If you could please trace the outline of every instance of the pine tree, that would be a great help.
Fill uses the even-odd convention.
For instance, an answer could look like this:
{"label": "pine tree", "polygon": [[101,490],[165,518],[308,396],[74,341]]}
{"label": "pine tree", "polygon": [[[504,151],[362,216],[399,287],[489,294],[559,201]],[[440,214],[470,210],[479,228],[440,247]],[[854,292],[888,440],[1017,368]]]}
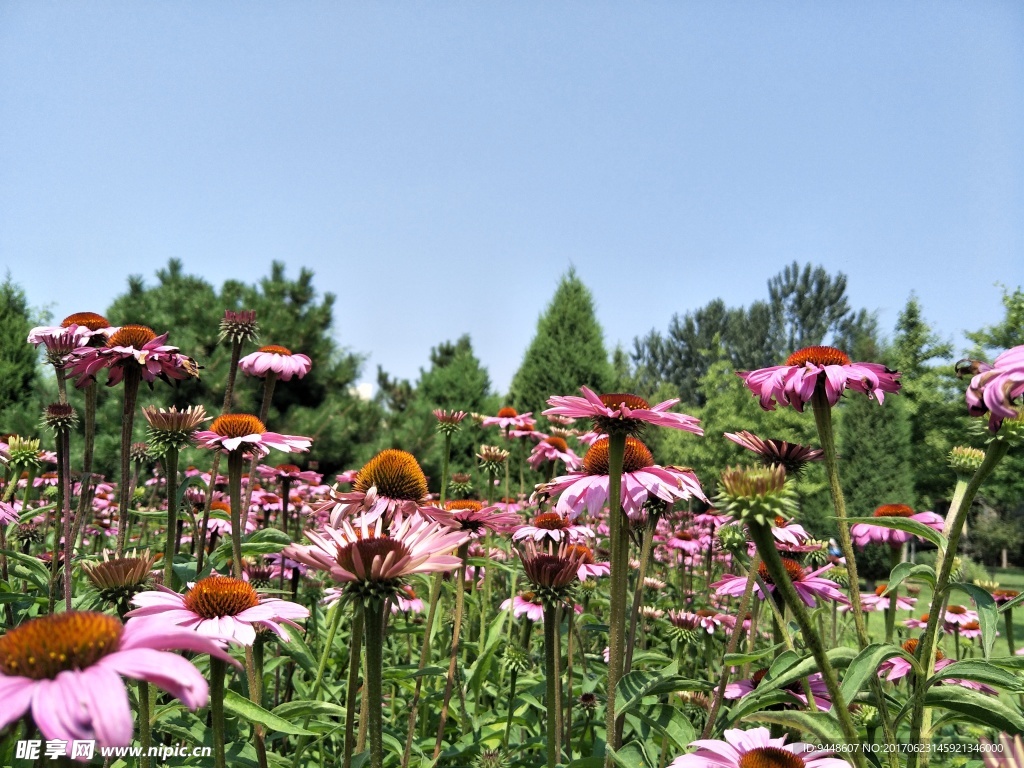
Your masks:
{"label": "pine tree", "polygon": [[603,332],[596,318],[592,295],[572,268],[562,278],[551,302],[538,322],[536,334],[511,384],[510,399],[519,412],[538,412],[544,409],[548,398],[554,395],[577,395],[582,384],[598,392],[605,391],[614,377],[603,340]]}
{"label": "pine tree", "polygon": [[36,435],[42,403],[36,390],[38,357],[35,347],[27,343],[27,336],[33,325],[24,291],[13,283],[9,273],[0,287],[0,432],[19,432],[29,435]]}

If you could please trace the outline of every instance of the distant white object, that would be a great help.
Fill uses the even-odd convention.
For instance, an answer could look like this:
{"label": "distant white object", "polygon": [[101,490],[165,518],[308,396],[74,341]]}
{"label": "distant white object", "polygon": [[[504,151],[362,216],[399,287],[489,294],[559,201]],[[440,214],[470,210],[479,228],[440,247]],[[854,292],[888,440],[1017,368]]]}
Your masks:
{"label": "distant white object", "polygon": [[369,382],[362,382],[351,388],[350,389],[353,395],[364,401],[370,401],[373,397],[373,393],[374,385]]}

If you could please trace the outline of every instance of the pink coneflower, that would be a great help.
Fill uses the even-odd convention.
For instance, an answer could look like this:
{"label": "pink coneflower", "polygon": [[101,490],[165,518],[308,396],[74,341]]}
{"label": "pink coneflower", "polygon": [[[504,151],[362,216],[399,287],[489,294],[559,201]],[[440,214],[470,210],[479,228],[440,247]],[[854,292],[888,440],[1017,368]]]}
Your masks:
{"label": "pink coneflower", "polygon": [[264,377],[269,373],[274,373],[281,381],[288,381],[294,377],[302,378],[311,370],[311,361],[309,357],[303,354],[293,353],[286,347],[275,345],[267,345],[239,360],[239,368],[248,375],[256,377]]}
{"label": "pink coneflower", "polygon": [[522,563],[526,577],[531,584],[543,590],[548,590],[548,594],[560,594],[578,580],[580,568],[588,556],[593,559],[588,548],[566,543],[562,543],[555,552],[545,547],[538,546],[537,542],[527,539],[521,549],[516,550]]}
{"label": "pink coneflower", "polygon": [[314,543],[310,546],[290,545],[282,551],[285,556],[319,570],[327,571],[335,581],[349,583],[368,583],[397,582],[413,574],[455,570],[462,562],[460,558],[448,554],[467,541],[467,534],[414,513],[398,522],[385,535],[381,516],[371,521],[363,516],[351,521],[342,519],[339,527],[325,527],[322,533],[306,532],[306,536]]}
{"label": "pink coneflower", "polygon": [[437,420],[437,427],[440,432],[450,436],[459,430],[461,423],[468,414],[462,411],[449,411],[442,409],[434,409],[433,414]]}
{"label": "pink coneflower", "polygon": [[395,596],[391,606],[391,613],[422,613],[424,609],[424,604],[422,599],[418,598],[412,587],[405,585]]}
{"label": "pink coneflower", "polygon": [[700,739],[688,745],[697,748],[696,752],[676,758],[668,768],[849,768],[847,761],[829,756],[832,751],[820,751],[812,744],[800,742],[786,744],[787,736],[771,739],[769,729],[761,727],[749,730],[729,729],[724,731],[725,740]]}
{"label": "pink coneflower", "polygon": [[568,470],[576,470],[580,465],[582,460],[572,450],[562,437],[553,436],[542,439],[533,449],[527,460],[531,467],[536,471],[544,463],[559,460],[563,462]]}
{"label": "pink coneflower", "polygon": [[980,622],[976,620],[972,620],[959,625],[958,632],[961,638],[974,639],[980,638],[982,634],[980,626]]}
{"label": "pink coneflower", "polygon": [[693,555],[706,550],[711,544],[711,537],[702,534],[698,531],[686,530],[682,530],[668,540],[667,545],[669,548],[681,550],[687,554]]}
{"label": "pink coneflower", "polygon": [[129,365],[135,367],[144,381],[151,383],[158,377],[168,382],[198,376],[198,367],[194,360],[180,353],[177,347],[166,345],[167,333],[159,336],[151,329],[141,325],[124,325],[109,337],[104,345],[99,347],[81,346],[72,352],[66,363],[69,374],[76,379],[76,386],[80,388],[94,381],[96,373],[104,368],[108,369],[107,386],[113,386],[121,382]]}
{"label": "pink coneflower", "polygon": [[[870,543],[883,543],[895,548],[902,547],[912,534],[896,529],[878,526],[867,523],[854,523],[850,531],[854,544],[859,547],[863,547]],[[915,513],[911,507],[903,504],[888,504],[878,507],[872,515],[879,518],[890,517],[901,517],[920,522],[938,531],[942,531],[944,523],[943,518],[934,512],[928,511]]]}
{"label": "pink coneflower", "polygon": [[32,328],[26,341],[37,346],[44,343],[48,340],[65,337],[77,342],[76,347],[88,345],[90,339],[97,336],[104,340],[119,329],[111,326],[106,318],[95,313],[87,312],[73,314],[64,319],[60,326],[41,326]]}
{"label": "pink coneflower", "polygon": [[566,549],[567,553],[574,555],[579,557],[579,567],[577,571],[577,576],[580,581],[585,581],[589,578],[596,578],[609,575],[610,565],[608,562],[598,562],[595,558],[593,550],[589,547],[583,544],[567,544]]}
{"label": "pink coneflower", "polygon": [[724,616],[716,611],[708,609],[700,609],[695,612],[700,626],[709,634],[714,634],[717,628],[724,624]]}
{"label": "pink coneflower", "polygon": [[19,515],[15,507],[9,503],[0,501],[0,525],[5,525],[19,521]]}
{"label": "pink coneflower", "polygon": [[[835,601],[841,604],[847,604],[848,600],[835,583],[819,576],[834,567],[832,563],[813,571],[807,571],[797,562],[787,558],[782,558],[782,562],[793,585],[803,602],[809,607],[814,607],[816,598]],[[745,588],[747,577],[730,574],[712,585],[720,595],[741,596]],[[774,583],[765,564],[761,563],[758,573],[770,592],[774,592]],[[754,584],[754,591],[760,598],[765,599],[758,584]]]}
{"label": "pink coneflower", "polygon": [[810,534],[799,524],[780,516],[776,516],[774,525],[771,529],[772,534],[776,541],[780,544],[779,549],[784,551],[788,548],[792,548],[801,549],[803,544],[811,539]]}
{"label": "pink coneflower", "polygon": [[961,626],[970,622],[974,622],[979,621],[979,616],[977,612],[960,605],[948,605],[945,611],[943,618],[947,631],[951,631],[954,626]]}
{"label": "pink coneflower", "polygon": [[543,620],[544,608],[543,603],[534,591],[526,591],[502,602],[500,606],[500,610],[507,610],[511,606],[514,618],[519,618],[525,615],[530,621],[539,622]]}
{"label": "pink coneflower", "polygon": [[209,430],[195,432],[195,438],[200,448],[219,449],[228,454],[242,447],[246,453],[261,456],[268,454],[271,448],[286,452],[307,452],[312,442],[309,438],[299,436],[285,435],[267,431],[263,423],[256,417],[249,414],[234,413],[221,415],[214,420]]}
{"label": "pink coneflower", "polygon": [[497,506],[484,507],[480,501],[468,500],[454,500],[446,502],[445,509],[452,520],[447,524],[466,533],[473,539],[477,539],[492,533],[504,534],[511,532],[521,525],[520,515],[500,510]]}
{"label": "pink coneflower", "polygon": [[[650,497],[655,497],[669,504],[694,497],[707,501],[694,472],[685,468],[655,466],[650,450],[637,438],[629,436],[626,440],[622,469],[621,492],[622,511],[631,516],[639,514]],[[585,510],[593,517],[608,503],[609,483],[609,438],[603,438],[592,446],[584,458],[582,471],[562,476],[543,486],[544,492],[551,495],[560,494],[555,509],[576,518]]]}
{"label": "pink coneflower", "polygon": [[926,629],[929,619],[929,614],[925,614],[918,618],[910,618],[903,622],[906,627],[916,629]]}
{"label": "pink coneflower", "polygon": [[[734,700],[743,698],[755,691],[767,674],[768,668],[763,668],[754,672],[751,678],[737,680],[727,685],[724,694],[725,699]],[[816,706],[819,710],[830,711],[832,704],[829,694],[821,673],[813,673],[807,677]],[[808,701],[806,693],[800,681],[796,681],[781,689],[805,707]]]}
{"label": "pink coneflower", "polygon": [[[979,416],[990,412],[989,427],[990,431],[997,432],[1005,418],[1017,417],[1019,405],[1012,403],[1024,393],[1024,345],[1020,345],[1004,352],[997,357],[992,365],[981,362],[973,361],[969,369],[974,375],[965,394],[969,415]],[[962,370],[958,363],[958,373]]]}
{"label": "pink coneflower", "polygon": [[801,413],[805,404],[809,402],[819,381],[823,381],[828,402],[834,406],[845,389],[850,388],[876,398],[881,404],[885,393],[896,393],[900,390],[899,374],[880,364],[860,362],[855,363],[841,350],[827,346],[812,346],[797,351],[790,355],[785,364],[753,371],[737,371],[747,386],[760,400],[763,410],[774,410],[777,405],[791,405]]}
{"label": "pink coneflower", "polygon": [[581,389],[583,396],[553,396],[547,401],[552,407],[542,413],[546,416],[556,415],[574,418],[590,418],[593,422],[595,431],[607,434],[614,432],[624,432],[635,434],[646,424],[685,430],[698,435],[703,435],[699,420],[689,415],[669,412],[669,408],[679,402],[678,398],[665,401],[652,407],[643,399],[635,395],[622,393],[598,395],[584,385]]}
{"label": "pink coneflower", "polygon": [[211,576],[198,581],[183,596],[161,585],[156,591],[138,593],[132,600],[132,604],[139,607],[125,615],[133,621],[145,622],[158,627],[184,627],[206,636],[249,646],[255,641],[257,628],[268,628],[286,643],[291,639],[281,624],[297,627],[294,620],[307,618],[310,612],[303,606],[282,599],[261,597],[250,583],[243,580],[220,576]]}
{"label": "pink coneflower", "polygon": [[[885,593],[888,588],[888,584],[880,584],[873,593],[861,593],[861,605],[865,611],[885,611],[889,609],[892,602],[891,595]],[[896,610],[912,610],[917,601],[917,598],[897,596],[896,601]],[[843,606],[840,610],[847,610],[847,606]]]}
{"label": "pink coneflower", "polygon": [[27,620],[0,638],[0,731],[28,714],[45,739],[72,740],[95,740],[101,748],[130,746],[133,734],[133,716],[122,676],[155,684],[193,711],[207,703],[208,686],[201,673],[189,662],[169,650],[183,650],[207,654],[234,664],[213,639],[175,628],[159,628],[133,622],[123,626],[116,618],[100,613],[72,611]]}
{"label": "pink coneflower", "polygon": [[291,464],[280,464],[273,467],[261,464],[257,468],[260,475],[264,478],[270,480],[274,479],[281,480],[287,480],[291,482],[299,481],[314,485],[318,485],[321,481],[322,477],[319,473],[309,470],[303,470],[298,466]]}
{"label": "pink coneflower", "polygon": [[394,449],[387,449],[377,454],[361,468],[354,479],[352,491],[345,493],[331,492],[331,498],[334,503],[330,516],[331,526],[337,526],[344,517],[359,516],[365,517],[368,522],[383,516],[388,523],[396,515],[406,516],[419,512],[422,516],[443,519],[448,518],[443,510],[430,506],[426,477],[414,456],[406,451]]}
{"label": "pink coneflower", "polygon": [[820,449],[815,449],[805,446],[775,439],[763,439],[747,431],[741,431],[737,433],[725,433],[724,436],[731,441],[753,452],[759,456],[765,466],[780,465],[784,467],[788,475],[798,475],[809,462],[823,460],[824,452]]}
{"label": "pink coneflower", "polygon": [[577,542],[582,542],[589,538],[596,538],[593,530],[587,526],[572,524],[568,517],[556,512],[547,512],[537,515],[530,523],[517,528],[512,537],[513,541],[521,541],[527,539],[538,541],[548,539],[557,543],[562,541]]}
{"label": "pink coneflower", "polygon": [[493,505],[506,512],[515,513],[519,513],[525,508],[518,498],[504,497],[494,503]]}
{"label": "pink coneflower", "polygon": [[719,513],[715,508],[708,508],[707,510],[694,516],[694,522],[699,525],[711,528],[719,528],[731,522],[732,522],[732,515]]}
{"label": "pink coneflower", "polygon": [[534,426],[536,422],[532,417],[532,412],[520,414],[512,407],[507,406],[500,409],[495,417],[484,417],[481,423],[483,427],[492,426],[497,426],[502,429],[520,429]]}
{"label": "pink coneflower", "polygon": [[[914,670],[911,664],[905,657],[897,656],[889,659],[879,665],[878,676],[894,683],[906,676]],[[937,684],[944,685],[956,685],[994,695],[998,693],[994,688],[972,680],[949,677],[942,677]],[[958,663],[953,659],[945,658],[941,650],[936,650],[935,673],[943,670]],[[916,653],[919,642],[916,638],[906,640],[902,645],[903,650],[912,655]]]}

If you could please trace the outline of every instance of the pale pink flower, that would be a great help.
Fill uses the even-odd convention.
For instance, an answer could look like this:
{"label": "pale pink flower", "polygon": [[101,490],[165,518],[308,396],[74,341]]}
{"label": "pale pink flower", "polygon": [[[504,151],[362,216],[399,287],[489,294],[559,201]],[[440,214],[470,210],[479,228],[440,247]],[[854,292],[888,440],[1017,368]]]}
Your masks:
{"label": "pale pink flower", "polygon": [[989,431],[996,432],[1005,418],[1013,418],[1018,415],[1019,403],[1012,402],[1024,395],[1024,345],[1020,345],[1004,352],[997,357],[992,365],[975,361],[970,370],[975,373],[966,392],[966,399],[969,415],[980,416],[987,412],[990,412]]}
{"label": "pale pink flower", "polygon": [[474,540],[492,533],[503,534],[510,533],[522,524],[518,514],[505,511],[494,505],[485,508],[481,502],[472,500],[453,500],[446,503],[445,510],[450,517],[444,521],[450,526],[466,533]]}
{"label": "pale pink flower", "polygon": [[101,613],[71,611],[28,620],[0,637],[0,656],[5,660],[0,676],[0,731],[28,714],[45,740],[95,740],[100,747],[124,747],[131,744],[133,735],[132,710],[122,676],[151,683],[163,689],[193,711],[207,704],[209,686],[201,673],[188,660],[167,651],[182,650],[208,654],[235,664],[215,640],[173,627],[163,629],[133,622],[123,626],[117,619]]}
{"label": "pale pink flower", "polygon": [[514,532],[512,538],[516,542],[528,539],[540,541],[547,539],[557,543],[564,540],[570,542],[582,542],[590,538],[596,538],[593,530],[587,526],[574,524],[565,516],[556,512],[547,512],[536,516],[529,524],[523,525]]}
{"label": "pale pink flower", "polygon": [[124,325],[108,338],[103,346],[97,347],[83,346],[76,349],[68,356],[65,366],[77,387],[81,388],[94,381],[97,373],[103,369],[108,369],[107,386],[113,386],[121,382],[129,365],[136,368],[144,381],[151,383],[158,377],[168,382],[198,376],[198,367],[194,360],[180,353],[177,347],[166,345],[167,333],[158,336],[151,328],[139,325]]}
{"label": "pale pink flower", "polygon": [[943,618],[947,631],[952,631],[955,626],[961,626],[971,622],[979,622],[979,616],[977,612],[960,605],[947,605]]}
{"label": "pale pink flower", "polygon": [[777,405],[791,405],[800,413],[811,398],[819,382],[823,383],[828,403],[834,406],[847,388],[862,392],[883,402],[885,393],[898,393],[900,388],[899,378],[900,374],[876,363],[854,362],[842,351],[829,346],[813,346],[793,352],[783,366],[774,366],[749,372],[737,371],[747,386],[759,399],[763,410],[774,410]]}
{"label": "pale pink flower", "polygon": [[[888,584],[880,584],[873,593],[861,593],[861,605],[865,611],[885,611],[889,609],[892,602],[892,594],[884,594],[888,588]],[[918,599],[912,597],[896,596],[896,610],[912,610]],[[848,610],[848,606],[842,606],[840,610]]]}
{"label": "pale pink flower", "polygon": [[546,437],[535,446],[527,460],[530,465],[534,470],[538,470],[543,463],[559,460],[563,462],[568,470],[578,469],[582,462],[579,456],[575,454],[562,437]]}
{"label": "pale pink flower", "polygon": [[501,610],[507,610],[511,606],[514,618],[519,618],[525,615],[530,621],[539,622],[543,620],[543,615],[544,607],[538,596],[532,592],[526,592],[515,596],[502,602],[500,606]]}
{"label": "pale pink flower", "polygon": [[[782,558],[782,562],[795,589],[803,602],[809,607],[814,607],[816,599],[831,600],[845,605],[849,601],[835,583],[819,576],[834,567],[832,563],[813,571],[807,571],[796,562],[787,558]],[[744,592],[747,577],[728,574],[719,581],[711,585],[720,595],[739,596]],[[774,592],[775,586],[764,563],[759,567],[759,574],[770,592]],[[759,584],[755,583],[753,589],[760,599],[765,599]]]}
{"label": "pale pink flower", "polygon": [[481,422],[482,426],[497,426],[502,429],[533,427],[536,422],[532,417],[532,412],[518,414],[514,408],[506,406],[500,409],[495,417],[484,417]]}
{"label": "pale pink flower", "polygon": [[281,624],[298,627],[294,620],[307,618],[310,612],[303,606],[289,601],[261,596],[247,581],[221,576],[211,576],[197,581],[183,596],[161,585],[154,591],[138,593],[130,602],[137,607],[125,615],[133,622],[144,622],[157,628],[184,627],[205,636],[248,646],[254,644],[257,628],[271,629],[284,643],[291,639]]}
{"label": "pale pink flower", "polygon": [[288,480],[291,482],[298,481],[318,485],[321,481],[322,477],[319,473],[309,470],[302,470],[298,466],[290,464],[280,464],[274,467],[269,466],[264,464],[260,464],[257,469],[258,473],[264,478],[268,480]]}
{"label": "pale pink flower", "polygon": [[[787,736],[771,739],[769,728],[760,727],[748,730],[728,729],[724,731],[725,740],[700,739],[690,743],[689,747],[696,747],[696,752],[676,758],[668,768],[750,768],[754,766],[785,765],[792,764],[801,768],[850,768],[846,760],[830,757],[831,750],[819,750],[812,744],[800,742],[786,744]],[[795,757],[784,764],[781,753],[789,753]]]}
{"label": "pale pink flower", "polygon": [[[874,525],[867,523],[856,523],[851,526],[850,531],[854,544],[859,547],[863,547],[871,543],[883,543],[895,548],[901,547],[907,542],[912,534],[897,529]],[[919,522],[941,532],[944,526],[944,519],[939,515],[930,511],[915,513],[909,506],[901,504],[886,504],[878,507],[872,515],[879,518],[892,517],[901,517]]]}
{"label": "pale pink flower", "polygon": [[302,378],[311,370],[311,359],[305,354],[293,353],[285,347],[276,345],[267,345],[239,360],[239,368],[248,375],[262,378],[272,371],[281,381],[289,381],[292,377]]}
{"label": "pale pink flower", "polygon": [[209,430],[196,432],[194,436],[199,448],[218,449],[226,453],[241,449],[246,453],[261,456],[268,454],[271,448],[286,452],[303,452],[308,451],[312,441],[305,437],[279,434],[267,431],[263,423],[257,418],[249,414],[234,413],[221,415],[214,420]]}
{"label": "pale pink flower", "polygon": [[554,415],[575,418],[591,418],[597,432],[621,431],[634,432],[646,423],[688,431],[703,436],[703,431],[699,426],[699,420],[689,415],[670,412],[669,408],[679,402],[678,398],[665,401],[652,407],[644,400],[636,395],[621,393],[598,395],[584,385],[581,389],[583,396],[553,396],[547,401],[552,407],[542,413],[546,416]]}

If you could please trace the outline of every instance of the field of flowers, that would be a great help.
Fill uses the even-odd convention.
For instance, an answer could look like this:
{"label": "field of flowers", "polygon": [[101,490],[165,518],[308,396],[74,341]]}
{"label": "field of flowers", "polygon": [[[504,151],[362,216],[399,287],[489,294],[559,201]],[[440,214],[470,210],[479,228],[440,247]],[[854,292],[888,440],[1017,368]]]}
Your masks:
{"label": "field of flowers", "polygon": [[[980,447],[956,447],[948,454],[950,506],[945,516],[882,498],[872,515],[847,514],[832,414],[840,398],[866,398],[884,410],[905,384],[899,372],[824,345],[795,350],[781,365],[736,373],[764,411],[796,410],[816,428],[817,445],[799,445],[746,431],[710,435],[672,399],[654,404],[632,393],[551,392],[543,413],[436,411],[436,438],[443,446],[441,476],[428,479],[416,457],[398,446],[381,451],[363,465],[326,478],[304,458],[318,438],[273,432],[271,397],[306,376],[319,361],[279,345],[260,346],[255,312],[226,311],[219,331],[231,353],[222,409],[139,406],[140,386],[160,388],[200,376],[202,366],[157,328],[112,325],[98,314],[82,312],[29,334],[55,372],[59,396],[43,413],[43,434],[4,437],[0,527],[0,765],[364,766],[834,768],[840,766],[1023,765],[1024,675],[1013,620],[1019,592],[966,577],[958,551],[970,506],[1001,460],[1024,440],[1024,347],[1012,347],[991,361],[961,361],[966,410],[986,433]],[[659,430],[674,430],[690,441],[733,441],[750,457],[707,488],[692,468],[660,464],[647,443]],[[817,541],[804,527],[794,481],[812,462],[823,467],[837,538]],[[120,436],[119,469],[111,478],[94,472],[94,444],[99,433]],[[874,585],[858,577],[858,557],[868,545],[881,545],[889,558],[887,579]],[[452,440],[470,433],[478,465],[472,476],[449,469]],[[97,396],[103,386],[122,403],[120,423],[97,423]],[[237,376],[262,380],[260,402],[237,401]],[[136,421],[146,421],[147,442],[132,442]],[[524,467],[547,480],[524,488]]]}

